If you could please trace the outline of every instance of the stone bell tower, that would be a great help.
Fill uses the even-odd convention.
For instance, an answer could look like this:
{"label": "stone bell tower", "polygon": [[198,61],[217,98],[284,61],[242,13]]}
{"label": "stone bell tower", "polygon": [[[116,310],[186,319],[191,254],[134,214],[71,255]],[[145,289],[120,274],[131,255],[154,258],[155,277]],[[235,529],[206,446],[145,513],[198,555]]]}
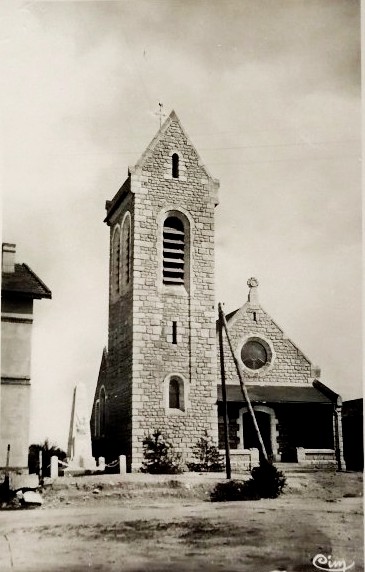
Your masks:
{"label": "stone bell tower", "polygon": [[121,454],[126,454],[129,470],[138,470],[143,458],[142,440],[147,433],[159,428],[172,443],[175,449],[187,458],[192,447],[205,430],[215,439],[217,431],[216,350],[214,296],[214,209],[217,204],[218,181],[212,179],[182,127],[176,113],[172,112],[136,164],[129,169],[128,178],[113,199],[106,204],[107,214],[105,221],[110,228],[110,265],[108,371],[103,387],[99,387],[99,434],[104,440],[104,454],[110,460]]}

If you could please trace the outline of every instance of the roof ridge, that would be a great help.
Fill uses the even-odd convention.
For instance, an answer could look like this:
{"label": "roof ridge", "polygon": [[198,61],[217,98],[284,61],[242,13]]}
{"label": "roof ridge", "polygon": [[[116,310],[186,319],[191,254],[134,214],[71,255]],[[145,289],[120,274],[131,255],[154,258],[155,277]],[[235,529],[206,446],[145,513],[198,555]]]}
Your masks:
{"label": "roof ridge", "polygon": [[20,264],[28,270],[28,271],[33,277],[41,286],[47,294],[47,297],[52,298],[52,293],[51,291],[45,284],[26,263],[22,263]]}

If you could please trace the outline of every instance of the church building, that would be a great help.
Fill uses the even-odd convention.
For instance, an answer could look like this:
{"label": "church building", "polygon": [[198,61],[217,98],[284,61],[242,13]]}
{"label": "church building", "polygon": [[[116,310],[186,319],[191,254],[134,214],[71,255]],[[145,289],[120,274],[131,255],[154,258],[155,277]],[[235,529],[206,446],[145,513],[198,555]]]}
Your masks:
{"label": "church building", "polygon": [[[161,430],[187,461],[192,448],[205,431],[217,444],[221,443],[222,413],[216,329],[214,256],[214,210],[218,203],[218,181],[211,176],[183,128],[176,114],[172,111],[135,166],[129,168],[128,177],[113,199],[107,202],[105,223],[110,227],[109,316],[108,348],[104,349],[94,400],[91,422],[93,454],[95,458],[104,457],[108,463],[126,454],[128,470],[139,470],[143,460],[143,438],[156,429]],[[340,398],[320,384],[315,387],[310,363],[257,303],[257,283],[250,281],[249,302],[228,318],[254,400],[260,425],[271,456],[276,460],[333,460],[339,437],[339,424],[334,422]],[[257,446],[251,430],[232,361],[227,353],[230,440],[238,468],[252,465]],[[313,437],[302,439],[306,428],[298,426],[308,414],[313,418],[305,423]]]}

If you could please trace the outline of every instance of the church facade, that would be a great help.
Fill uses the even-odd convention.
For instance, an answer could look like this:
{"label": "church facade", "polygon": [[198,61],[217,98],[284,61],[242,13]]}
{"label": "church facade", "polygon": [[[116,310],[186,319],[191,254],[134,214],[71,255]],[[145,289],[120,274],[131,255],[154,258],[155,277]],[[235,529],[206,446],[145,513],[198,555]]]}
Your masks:
{"label": "church facade", "polygon": [[[106,223],[110,229],[109,329],[108,348],[104,350],[94,399],[91,423],[93,454],[95,458],[104,457],[108,463],[126,454],[128,470],[138,470],[143,460],[143,439],[148,434],[159,428],[186,460],[192,448],[206,430],[217,444],[221,433],[221,411],[217,359],[214,258],[214,210],[218,203],[219,182],[211,177],[174,112],[172,112],[135,166],[129,168],[128,177],[114,198],[106,203]],[[321,407],[327,407],[326,415],[320,416],[330,436],[322,450],[334,452],[333,402],[312,385],[311,365],[293,344],[287,344],[287,374],[281,375],[286,356],[273,326],[266,331],[269,320],[260,308],[250,309],[250,318],[255,315],[254,324],[249,323],[241,310],[229,318],[239,343],[258,342],[255,352],[266,351],[266,362],[258,368],[243,363],[250,382],[257,385],[311,388],[311,392],[301,394],[301,399],[313,399],[317,392],[323,396]],[[254,441],[243,435],[244,409],[232,369],[229,384],[231,448],[237,450],[236,458],[240,467],[248,463],[243,451],[255,450]],[[275,432],[292,431],[274,406],[260,421],[272,456],[277,460],[286,455]]]}
{"label": "church facade", "polygon": [[[268,456],[275,462],[299,463],[316,465],[331,464],[344,468],[341,416],[342,401],[340,396],[319,381],[320,372],[263,308],[258,297],[258,281],[251,277],[248,281],[248,298],[244,306],[226,316],[231,343],[242,372],[248,393]],[[226,337],[223,337],[223,352],[225,367],[229,441],[233,468],[239,468],[252,464],[252,449],[258,448],[258,440],[246,402],[242,395],[236,368]],[[220,449],[224,447],[224,438],[222,388],[219,383],[217,399]],[[220,351],[217,347],[217,361],[220,361]]]}

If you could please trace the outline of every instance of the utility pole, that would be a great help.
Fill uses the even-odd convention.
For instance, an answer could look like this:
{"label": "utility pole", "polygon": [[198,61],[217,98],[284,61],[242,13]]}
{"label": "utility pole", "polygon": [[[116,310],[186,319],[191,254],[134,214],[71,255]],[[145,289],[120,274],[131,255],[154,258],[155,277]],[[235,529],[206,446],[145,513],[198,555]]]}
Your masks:
{"label": "utility pole", "polygon": [[222,317],[223,325],[225,330],[232,357],[235,364],[237,373],[239,378],[240,385],[243,397],[247,403],[248,408],[251,415],[254,427],[255,428],[263,456],[267,462],[268,458],[263,440],[259,429],[251,402],[249,398],[247,390],[244,381],[243,374],[241,370],[241,367],[236,356],[234,352],[229,333],[226,318],[223,311],[220,306],[220,310]]}
{"label": "utility pole", "polygon": [[229,423],[227,403],[226,389],[225,372],[224,359],[223,336],[223,312],[221,304],[219,302],[218,306],[219,318],[219,337],[220,359],[220,364],[222,387],[222,394],[224,413],[223,415],[224,419],[224,434],[225,448],[226,470],[226,475],[227,479],[231,479],[231,464],[230,459],[229,436]]}

